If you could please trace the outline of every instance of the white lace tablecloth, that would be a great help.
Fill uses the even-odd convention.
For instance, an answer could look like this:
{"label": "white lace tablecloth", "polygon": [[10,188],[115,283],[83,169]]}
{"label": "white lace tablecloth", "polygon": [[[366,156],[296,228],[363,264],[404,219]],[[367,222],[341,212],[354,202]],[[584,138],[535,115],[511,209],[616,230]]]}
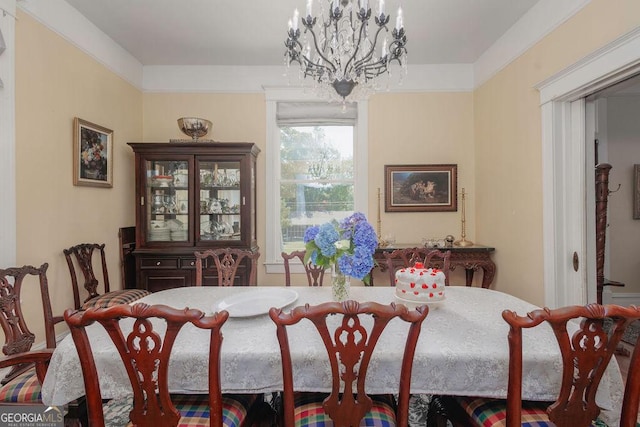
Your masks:
{"label": "white lace tablecloth", "polygon": [[[508,362],[507,324],[500,315],[505,308],[523,314],[537,307],[502,292],[479,288],[447,286],[447,300],[431,305],[429,314],[423,325],[414,360],[411,390],[416,393],[505,397],[507,392]],[[230,318],[223,328],[224,339],[221,358],[222,392],[270,392],[282,389],[280,353],[274,326],[268,314],[244,318]],[[523,395],[525,399],[550,401],[557,397],[562,366],[557,344],[550,328],[543,325],[524,332],[524,358]],[[170,389],[176,392],[207,393],[208,332],[186,325],[175,343],[169,369]],[[43,402],[49,405],[61,405],[85,395],[80,363],[70,334],[58,346],[52,358],[42,390]],[[306,321],[289,332],[291,342],[303,345],[291,347],[294,366],[304,366],[308,375],[294,375],[296,390],[327,391],[330,387],[330,372],[324,346]],[[385,331],[377,347],[377,356],[371,361],[366,387],[372,393],[388,393],[397,391],[406,324],[395,320]],[[128,378],[113,344],[99,325],[92,325],[89,329],[93,352],[98,367],[103,398],[109,398],[131,393]],[[166,304],[178,308],[191,307],[211,313],[215,304],[224,298],[242,292],[252,292],[256,288],[236,287],[187,287],[158,292],[139,300],[149,304]],[[613,363],[608,370],[598,392],[598,403],[604,409],[619,413],[623,390],[622,379],[617,364]],[[351,287],[350,299],[388,303],[395,300],[393,287]],[[331,287],[290,287],[298,293],[298,298],[291,306],[324,302],[331,299]]]}

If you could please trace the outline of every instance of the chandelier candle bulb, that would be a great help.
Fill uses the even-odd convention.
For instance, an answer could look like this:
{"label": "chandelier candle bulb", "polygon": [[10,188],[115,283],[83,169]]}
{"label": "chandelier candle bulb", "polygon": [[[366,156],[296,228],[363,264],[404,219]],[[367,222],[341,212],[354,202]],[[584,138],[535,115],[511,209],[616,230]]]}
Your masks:
{"label": "chandelier candle bulb", "polygon": [[385,0],[379,0],[379,14],[382,15],[384,14],[385,8]]}
{"label": "chandelier candle bulb", "polygon": [[292,22],[292,28],[294,32],[299,29],[298,28],[299,14],[297,7],[294,11]]}
{"label": "chandelier candle bulb", "polygon": [[399,7],[397,13],[396,21],[396,25],[395,29],[399,31],[403,26],[403,20],[402,9],[403,8]]}
{"label": "chandelier candle bulb", "polygon": [[306,9],[306,16],[308,17],[312,15],[312,0],[307,0]]}

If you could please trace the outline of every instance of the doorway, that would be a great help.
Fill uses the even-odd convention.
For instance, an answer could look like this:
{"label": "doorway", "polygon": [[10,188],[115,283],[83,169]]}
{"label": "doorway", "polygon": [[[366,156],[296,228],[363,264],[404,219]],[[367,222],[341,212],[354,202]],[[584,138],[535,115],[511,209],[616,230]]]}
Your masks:
{"label": "doorway", "polygon": [[587,143],[586,119],[587,109],[586,97],[640,73],[640,28],[637,28],[537,86],[540,93],[542,124],[543,166],[543,232],[545,305],[552,307],[585,303],[595,301],[595,248],[589,237],[595,229],[595,221],[593,196],[594,172],[592,167],[586,168],[588,160],[592,166],[596,155],[591,142]]}
{"label": "doorway", "polygon": [[592,134],[595,141],[595,163],[608,164],[612,167],[608,175],[609,190],[607,205],[607,214],[604,255],[604,273],[605,283],[627,287],[617,288],[606,285],[603,290],[603,302],[627,305],[638,301],[627,301],[637,290],[636,284],[640,266],[635,257],[629,255],[637,252],[640,230],[638,221],[640,214],[634,192],[635,175],[640,173],[640,167],[635,167],[640,161],[640,121],[640,75],[635,75],[623,81],[599,91],[586,98],[587,106],[592,105],[595,114],[586,116],[587,138]]}

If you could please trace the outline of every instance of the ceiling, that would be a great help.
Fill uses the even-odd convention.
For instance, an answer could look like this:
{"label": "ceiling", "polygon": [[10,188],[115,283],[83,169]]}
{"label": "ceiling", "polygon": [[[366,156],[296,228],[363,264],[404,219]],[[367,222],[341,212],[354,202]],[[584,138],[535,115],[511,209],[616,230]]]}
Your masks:
{"label": "ceiling", "polygon": [[[283,64],[287,23],[295,8],[304,13],[306,0],[91,0],[65,0],[144,65],[227,65],[251,66]],[[394,24],[398,5],[402,6],[408,39],[408,59],[410,64],[472,64],[532,7],[540,0],[386,0],[386,10]],[[373,14],[377,10],[378,0],[369,0]],[[318,10],[321,1],[326,5],[329,0],[314,0],[314,10]]]}

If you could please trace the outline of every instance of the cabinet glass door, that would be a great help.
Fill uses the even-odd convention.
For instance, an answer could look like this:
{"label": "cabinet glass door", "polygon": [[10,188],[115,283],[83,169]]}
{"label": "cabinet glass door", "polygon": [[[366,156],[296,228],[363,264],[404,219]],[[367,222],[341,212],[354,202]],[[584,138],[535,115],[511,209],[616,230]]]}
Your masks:
{"label": "cabinet glass door", "polygon": [[240,240],[242,227],[241,220],[241,161],[198,161],[199,191],[198,197],[199,219],[199,241],[227,241]]}
{"label": "cabinet glass door", "polygon": [[189,168],[188,161],[162,160],[147,160],[145,164],[146,170],[145,203],[146,209],[146,241],[151,243],[156,242],[187,242],[189,238]]}

